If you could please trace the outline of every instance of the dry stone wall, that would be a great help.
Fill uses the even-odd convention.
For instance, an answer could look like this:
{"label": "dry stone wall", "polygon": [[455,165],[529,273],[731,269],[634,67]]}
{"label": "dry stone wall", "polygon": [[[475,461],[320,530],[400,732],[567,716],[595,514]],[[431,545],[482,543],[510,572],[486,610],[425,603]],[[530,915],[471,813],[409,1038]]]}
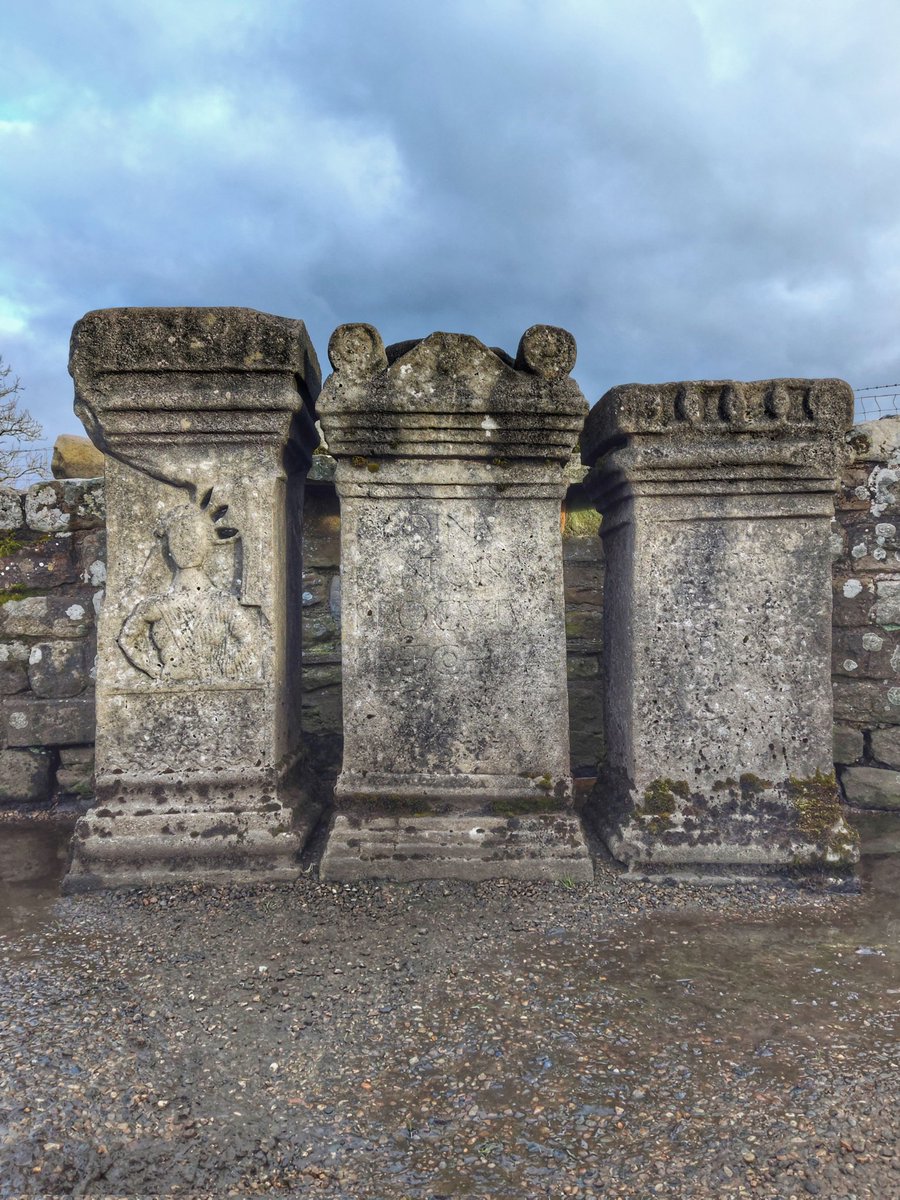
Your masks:
{"label": "dry stone wall", "polygon": [[900,806],[900,416],[855,426],[850,437],[854,458],[844,473],[834,535],[833,679],[835,718],[835,759],[847,804],[857,810],[855,818],[870,848],[893,849],[900,843],[895,832]]}
{"label": "dry stone wall", "polygon": [[42,481],[23,492],[0,488],[0,695],[2,699],[2,747],[0,751],[0,804],[42,804],[56,797],[92,795],[96,619],[106,579],[104,480],[100,479]]}

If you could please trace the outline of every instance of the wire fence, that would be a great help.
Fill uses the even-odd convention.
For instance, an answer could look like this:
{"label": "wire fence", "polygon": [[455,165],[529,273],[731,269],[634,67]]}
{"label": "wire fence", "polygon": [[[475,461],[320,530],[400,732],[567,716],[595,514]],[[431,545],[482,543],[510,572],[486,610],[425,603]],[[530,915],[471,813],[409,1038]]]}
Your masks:
{"label": "wire fence", "polygon": [[900,383],[876,385],[855,389],[856,412],[855,417],[857,422],[876,420],[886,416],[900,415]]}

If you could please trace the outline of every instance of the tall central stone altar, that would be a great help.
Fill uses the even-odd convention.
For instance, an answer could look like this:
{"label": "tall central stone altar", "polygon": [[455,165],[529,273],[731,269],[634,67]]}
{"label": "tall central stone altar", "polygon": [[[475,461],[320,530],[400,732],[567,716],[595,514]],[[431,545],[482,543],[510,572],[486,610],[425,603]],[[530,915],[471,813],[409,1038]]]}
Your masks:
{"label": "tall central stone altar", "polygon": [[321,376],[303,323],[235,307],[100,310],[86,315],[73,330],[70,369],[76,384],[76,409],[94,442],[107,454],[108,576],[98,635],[96,770],[97,805],[77,824],[68,890],[151,882],[179,877],[282,879],[298,875],[296,857],[316,814],[296,785],[300,750],[299,633],[303,477],[318,439],[311,411]]}
{"label": "tall central stone altar", "polygon": [[637,876],[742,877],[799,868],[847,868],[859,857],[855,836],[842,819],[832,759],[830,520],[853,407],[852,389],[840,380],[781,379],[749,383],[711,381],[619,386],[602,397],[586,422],[581,448],[602,522],[606,568],[604,600],[604,710],[608,756],[589,809],[613,853]]}
{"label": "tall central stone altar", "polygon": [[575,341],[563,330],[536,325],[523,335],[516,360],[467,336],[441,333],[386,349],[378,332],[370,325],[344,325],[330,339],[332,372],[317,405],[330,452],[337,458],[336,484],[341,500],[344,759],[335,794],[336,814],[321,866],[324,878],[591,878],[592,867],[579,823],[571,810],[560,516],[564,471],[588,407],[569,373],[575,361]]}

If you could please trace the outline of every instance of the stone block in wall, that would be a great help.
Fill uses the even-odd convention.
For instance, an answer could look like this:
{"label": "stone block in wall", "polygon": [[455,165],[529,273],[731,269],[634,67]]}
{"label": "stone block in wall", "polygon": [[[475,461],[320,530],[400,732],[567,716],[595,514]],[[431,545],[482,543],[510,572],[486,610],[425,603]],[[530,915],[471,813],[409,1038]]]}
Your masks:
{"label": "stone block in wall", "polygon": [[304,611],[302,623],[302,637],[304,653],[312,654],[326,652],[331,652],[340,641],[340,626],[330,613],[319,610],[308,612]]}
{"label": "stone block in wall", "polygon": [[565,563],[564,572],[564,586],[566,605],[582,605],[599,607],[602,602],[603,576],[602,562],[598,559],[574,560]]}
{"label": "stone block in wall", "polygon": [[868,488],[868,483],[871,472],[871,467],[861,464],[852,464],[843,470],[838,494],[837,507],[839,512],[849,512],[853,511],[864,512],[868,511],[871,504],[872,498]]}
{"label": "stone block in wall", "polygon": [[14,641],[0,644],[0,695],[13,695],[29,689],[28,674],[28,662],[30,654],[30,646],[26,643]]}
{"label": "stone block in wall", "polygon": [[900,456],[900,416],[894,415],[857,424],[851,431],[848,440],[856,462],[860,464],[875,463],[885,463]]}
{"label": "stone block in wall", "polygon": [[28,638],[68,639],[81,638],[87,635],[94,625],[94,595],[80,592],[63,595],[29,596],[21,599],[9,599],[0,604],[0,638]]}
{"label": "stone block in wall", "polygon": [[56,775],[57,792],[83,797],[90,795],[94,792],[94,748],[91,744],[82,746],[62,747],[59,752],[60,762]]}
{"label": "stone block in wall", "polygon": [[73,552],[74,548],[71,534],[57,535],[43,535],[32,541],[16,541],[14,545],[6,544],[7,552],[0,557],[0,592],[8,594],[18,589],[48,589],[75,582],[80,576],[80,566]]}
{"label": "stone block in wall", "polygon": [[28,527],[39,532],[56,532],[100,528],[105,521],[104,488],[102,479],[42,481],[31,486],[25,495],[25,516]]}
{"label": "stone block in wall", "polygon": [[900,579],[879,579],[875,586],[876,601],[874,614],[876,623],[883,626],[895,626],[900,627]]}
{"label": "stone block in wall", "polygon": [[23,499],[20,493],[12,487],[0,487],[0,530],[12,530],[19,529],[24,521]]}
{"label": "stone block in wall", "polygon": [[[598,766],[605,754],[602,711],[602,687],[598,670],[593,677],[580,676],[573,679],[571,675],[568,686],[569,716],[569,744],[571,768],[574,776],[584,777],[596,775]],[[597,659],[593,658],[593,666],[597,667]],[[592,660],[585,656],[584,663]],[[570,667],[574,656],[570,656]]]}
{"label": "stone block in wall", "polygon": [[833,681],[834,714],[837,722],[851,722],[866,726],[888,724],[900,724],[900,687],[888,683],[839,677]]}
{"label": "stone block in wall", "polygon": [[892,521],[874,517],[869,512],[863,515],[844,513],[841,523],[845,540],[845,550],[850,570],[857,572],[873,571],[877,572],[900,570],[900,542],[898,538],[898,525],[900,518],[895,515]]}
{"label": "stone block in wall", "polygon": [[338,569],[340,562],[340,509],[337,496],[332,486],[310,487],[305,498],[303,549],[304,568],[318,572],[323,568]]}
{"label": "stone block in wall", "polygon": [[42,698],[65,698],[80,695],[88,684],[84,643],[80,641],[38,642],[30,648],[28,672],[29,683],[34,694]]}
{"label": "stone block in wall", "polygon": [[302,604],[305,609],[325,603],[328,596],[329,580],[327,576],[311,571],[304,571],[302,577]]}
{"label": "stone block in wall", "polygon": [[900,768],[900,729],[893,727],[873,730],[871,734],[871,755],[873,759],[888,766]]}
{"label": "stone block in wall", "polygon": [[78,566],[81,581],[91,588],[104,588],[107,579],[106,562],[106,535],[105,528],[80,532],[73,539],[73,556]]}
{"label": "stone block in wall", "polygon": [[862,808],[900,810],[900,772],[876,767],[848,767],[842,772],[841,779],[848,804]]}
{"label": "stone block in wall", "polygon": [[851,627],[871,624],[874,618],[875,598],[875,582],[864,575],[857,576],[850,573],[849,569],[843,570],[837,569],[833,581],[833,624],[837,627]]}
{"label": "stone block in wall", "polygon": [[864,748],[864,739],[863,734],[860,730],[847,726],[837,725],[834,729],[834,761],[839,764],[850,764],[855,762],[863,756]]}
{"label": "stone block in wall", "polygon": [[586,643],[599,645],[602,635],[602,611],[598,608],[578,607],[566,609],[565,620],[566,638],[569,643]]}
{"label": "stone block in wall", "polygon": [[600,673],[600,660],[599,653],[569,653],[567,657],[567,676],[569,680],[582,680],[598,678]]}
{"label": "stone block in wall", "polygon": [[17,804],[38,803],[49,799],[50,781],[50,753],[42,749],[0,749],[0,804]]}
{"label": "stone block in wall", "polygon": [[[342,689],[338,686],[322,687],[312,691],[304,691],[302,699],[302,726],[305,733],[320,734],[340,734],[342,726]],[[304,672],[304,686],[308,687],[308,676]]]}
{"label": "stone block in wall", "polygon": [[602,543],[599,536],[581,537],[568,536],[562,538],[562,547],[564,567],[564,573],[568,572],[570,564],[577,563],[603,562],[603,554]]}
{"label": "stone block in wall", "polygon": [[6,743],[12,747],[53,746],[88,743],[94,740],[95,722],[95,710],[93,694],[78,697],[61,699],[8,698],[3,702],[2,717]]}
{"label": "stone block in wall", "polygon": [[853,678],[900,682],[900,631],[873,626],[833,629],[832,649],[833,655],[833,674]]}
{"label": "stone block in wall", "polygon": [[900,813],[889,811],[854,809],[845,808],[845,813],[849,822],[859,833],[862,853],[868,855],[883,855],[900,853]]}

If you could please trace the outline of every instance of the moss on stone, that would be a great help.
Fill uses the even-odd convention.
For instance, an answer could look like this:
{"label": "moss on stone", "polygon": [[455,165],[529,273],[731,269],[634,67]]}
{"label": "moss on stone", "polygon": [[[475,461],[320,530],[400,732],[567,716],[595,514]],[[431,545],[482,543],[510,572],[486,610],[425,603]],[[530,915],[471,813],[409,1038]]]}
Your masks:
{"label": "moss on stone", "polygon": [[814,775],[805,778],[789,777],[788,794],[798,813],[797,828],[804,834],[816,841],[824,841],[841,819],[842,813],[834,774],[817,771]]}
{"label": "moss on stone", "polygon": [[5,532],[0,535],[0,557],[9,557],[21,550],[27,543],[12,532]]}
{"label": "moss on stone", "polygon": [[592,509],[569,511],[564,513],[563,536],[568,539],[572,538],[591,537],[598,536],[602,520],[600,513]]}
{"label": "moss on stone", "polygon": [[12,601],[18,601],[35,596],[47,594],[43,590],[35,588],[27,588],[22,585],[12,585],[7,589],[0,590],[0,606]]}
{"label": "moss on stone", "polygon": [[724,780],[716,780],[712,785],[712,790],[714,793],[735,789],[739,786],[738,781],[731,777],[728,777]]}
{"label": "moss on stone", "polygon": [[636,815],[644,819],[649,833],[658,834],[665,832],[678,808],[678,799],[687,799],[691,793],[687,781],[679,781],[666,778],[660,778],[652,781],[644,791],[642,802],[636,809]]}
{"label": "moss on stone", "polygon": [[750,772],[746,772],[741,774],[739,783],[742,794],[746,797],[758,795],[773,787],[773,782],[760,777]]}

